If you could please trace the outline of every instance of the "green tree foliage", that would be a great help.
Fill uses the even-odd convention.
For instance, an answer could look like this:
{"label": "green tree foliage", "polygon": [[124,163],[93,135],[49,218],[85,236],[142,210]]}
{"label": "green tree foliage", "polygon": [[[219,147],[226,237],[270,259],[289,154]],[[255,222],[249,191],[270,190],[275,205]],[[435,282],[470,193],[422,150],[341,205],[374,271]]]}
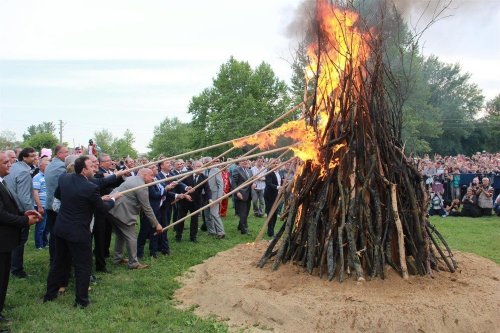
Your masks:
{"label": "green tree foliage", "polygon": [[135,140],[133,133],[127,128],[124,133],[122,138],[115,139],[111,146],[111,151],[110,155],[114,158],[119,158],[129,156],[135,159],[138,154],[137,150],[133,148],[133,144]]}
{"label": "green tree foliage", "polygon": [[498,95],[486,103],[486,116],[475,122],[475,129],[471,136],[475,139],[475,143],[471,140],[467,140],[464,145],[475,147],[473,151],[484,150],[491,152],[500,152],[500,93]]}
{"label": "green tree foliage", "polygon": [[110,131],[106,129],[102,129],[102,130],[94,132],[94,143],[95,143],[100,147],[101,151],[102,152],[110,154],[112,150],[112,146],[115,139]]}
{"label": "green tree foliage", "polygon": [[[193,148],[202,147],[247,135],[255,132],[285,112],[290,105],[290,100],[285,82],[278,79],[268,64],[262,63],[253,70],[247,62],[235,60],[232,56],[226,63],[221,66],[217,76],[213,81],[213,86],[204,90],[201,94],[192,98],[188,112],[193,116],[192,125],[196,134],[193,143]],[[222,151],[228,148],[222,148],[214,151]]]}
{"label": "green tree foliage", "polygon": [[470,74],[467,73],[463,74],[459,64],[446,64],[442,62],[434,55],[426,59],[423,68],[423,72],[424,78],[428,85],[431,93],[427,102],[439,111],[435,115],[437,121],[441,121],[443,133],[440,140],[435,140],[431,142],[431,148],[436,152],[452,155],[462,153],[464,149],[462,141],[468,137],[473,130],[474,122],[474,118],[481,109],[484,99],[484,97],[477,85],[469,82]]}
{"label": "green tree foliage", "polygon": [[24,141],[23,146],[24,147],[32,147],[36,150],[39,151],[43,148],[52,148],[56,146],[59,142],[58,138],[52,133],[48,132],[42,132],[31,135],[30,135],[28,139]]}
{"label": "green tree foliage", "polygon": [[166,156],[172,156],[191,150],[194,136],[193,124],[181,122],[177,117],[171,119],[167,117],[161,122],[159,126],[155,126],[153,138],[148,146],[151,150],[149,154],[150,158],[155,158],[161,155]]}
{"label": "green tree foliage", "polygon": [[23,134],[23,140],[26,142],[33,136],[40,133],[49,133],[54,134],[54,133],[56,129],[55,125],[51,122],[43,122],[43,123],[36,125],[32,125],[27,128],[27,132]]}

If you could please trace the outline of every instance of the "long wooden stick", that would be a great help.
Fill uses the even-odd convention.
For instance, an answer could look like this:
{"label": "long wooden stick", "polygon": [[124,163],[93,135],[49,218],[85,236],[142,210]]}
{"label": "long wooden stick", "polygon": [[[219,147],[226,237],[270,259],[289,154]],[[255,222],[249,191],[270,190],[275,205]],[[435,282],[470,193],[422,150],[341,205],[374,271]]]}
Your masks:
{"label": "long wooden stick", "polygon": [[265,231],[265,229],[268,225],[272,216],[273,216],[282,201],[283,196],[283,192],[281,190],[273,204],[269,213],[266,218],[265,222],[261,228],[261,229],[254,242],[255,243],[259,242],[262,238]]}
{"label": "long wooden stick", "polygon": [[401,220],[399,219],[399,215],[397,205],[396,188],[396,184],[391,184],[391,201],[394,218],[394,221],[396,226],[398,237],[399,255],[400,259],[400,263],[402,271],[402,275],[403,279],[408,279],[408,272],[407,268],[406,259],[403,230]]}
{"label": "long wooden stick", "polygon": [[295,144],[258,153],[244,157],[238,158],[231,161],[222,162],[211,166],[202,168],[177,175],[169,177],[138,186],[121,192],[122,195],[143,188],[155,185],[160,183],[177,179],[185,176],[186,175],[191,175],[197,172],[203,171],[215,166],[221,166],[226,165],[256,157],[271,154],[285,150],[288,151],[292,147],[298,145],[298,143]]}
{"label": "long wooden stick", "polygon": [[[163,232],[164,231],[176,225],[190,217],[197,214],[207,208],[219,203],[221,201],[245,187],[256,181],[263,176],[265,176],[270,173],[273,172],[295,158],[296,157],[292,157],[292,158],[282,163],[263,174],[260,173],[251,177],[246,181],[239,186],[234,189],[223,196],[219,198],[191,213],[169,225],[163,228]],[[283,155],[287,152],[285,152],[281,155]]]}
{"label": "long wooden stick", "polygon": [[[173,156],[154,161],[128,169],[126,170],[132,171],[150,166],[151,165],[160,163],[164,161],[175,159],[188,155],[197,153],[215,148],[217,148],[228,144],[232,144],[234,141],[241,140],[254,136],[255,134],[264,132],[267,129],[275,124],[279,121],[285,118],[298,109],[306,102],[302,102],[297,105],[280,116],[253,134],[230,140],[220,143],[183,153]],[[228,151],[224,152],[222,156],[235,149],[237,147],[231,147]]]}

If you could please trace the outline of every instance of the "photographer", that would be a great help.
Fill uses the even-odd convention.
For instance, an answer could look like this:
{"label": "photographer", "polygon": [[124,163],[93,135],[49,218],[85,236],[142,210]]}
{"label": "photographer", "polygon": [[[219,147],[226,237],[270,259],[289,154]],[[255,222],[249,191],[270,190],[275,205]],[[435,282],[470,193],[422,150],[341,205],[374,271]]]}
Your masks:
{"label": "photographer", "polygon": [[477,205],[477,199],[473,187],[468,187],[467,192],[462,199],[463,208],[462,209],[462,216],[467,217],[479,217],[481,213],[479,208]]}
{"label": "photographer", "polygon": [[493,204],[493,188],[489,185],[490,181],[486,176],[482,180],[482,185],[477,187],[475,193],[478,198],[477,202],[481,212],[481,216],[491,216],[492,212]]}

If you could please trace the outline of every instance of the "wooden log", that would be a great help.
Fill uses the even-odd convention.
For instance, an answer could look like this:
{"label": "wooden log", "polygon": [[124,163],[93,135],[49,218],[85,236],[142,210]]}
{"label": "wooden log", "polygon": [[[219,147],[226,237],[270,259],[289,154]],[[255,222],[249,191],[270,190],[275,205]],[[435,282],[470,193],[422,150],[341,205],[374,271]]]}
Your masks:
{"label": "wooden log", "polygon": [[406,255],[404,241],[404,237],[402,225],[400,220],[398,211],[397,202],[396,184],[391,184],[391,201],[392,205],[393,217],[397,232],[398,238],[400,265],[403,279],[408,279],[408,272],[406,262]]}

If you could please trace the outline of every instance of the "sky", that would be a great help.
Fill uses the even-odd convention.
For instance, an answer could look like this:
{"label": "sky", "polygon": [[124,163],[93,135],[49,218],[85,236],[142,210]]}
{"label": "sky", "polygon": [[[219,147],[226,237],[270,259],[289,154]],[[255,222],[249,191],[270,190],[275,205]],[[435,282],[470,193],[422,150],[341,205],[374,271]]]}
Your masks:
{"label": "sky", "polygon": [[[97,130],[108,129],[116,137],[121,137],[126,128],[135,134],[135,148],[140,152],[147,152],[154,128],[167,117],[176,117],[185,122],[191,120],[187,110],[191,98],[210,86],[220,67],[232,56],[241,61],[247,61],[254,67],[264,61],[269,63],[279,78],[288,82],[291,76],[290,63],[295,47],[296,36],[291,36],[288,28],[303,0],[256,0],[252,1],[224,0],[201,1],[137,0],[76,1],[68,0],[0,0],[0,131],[7,130],[14,131],[19,140],[28,126],[46,121],[63,124],[63,140],[71,145],[85,145]],[[500,0],[462,0],[455,3],[446,13],[447,17],[434,24],[421,38],[424,55],[436,54],[444,62],[460,63],[463,69],[471,74],[471,82],[477,83],[488,100],[500,93]],[[411,23],[416,24],[420,7],[404,7]]]}

